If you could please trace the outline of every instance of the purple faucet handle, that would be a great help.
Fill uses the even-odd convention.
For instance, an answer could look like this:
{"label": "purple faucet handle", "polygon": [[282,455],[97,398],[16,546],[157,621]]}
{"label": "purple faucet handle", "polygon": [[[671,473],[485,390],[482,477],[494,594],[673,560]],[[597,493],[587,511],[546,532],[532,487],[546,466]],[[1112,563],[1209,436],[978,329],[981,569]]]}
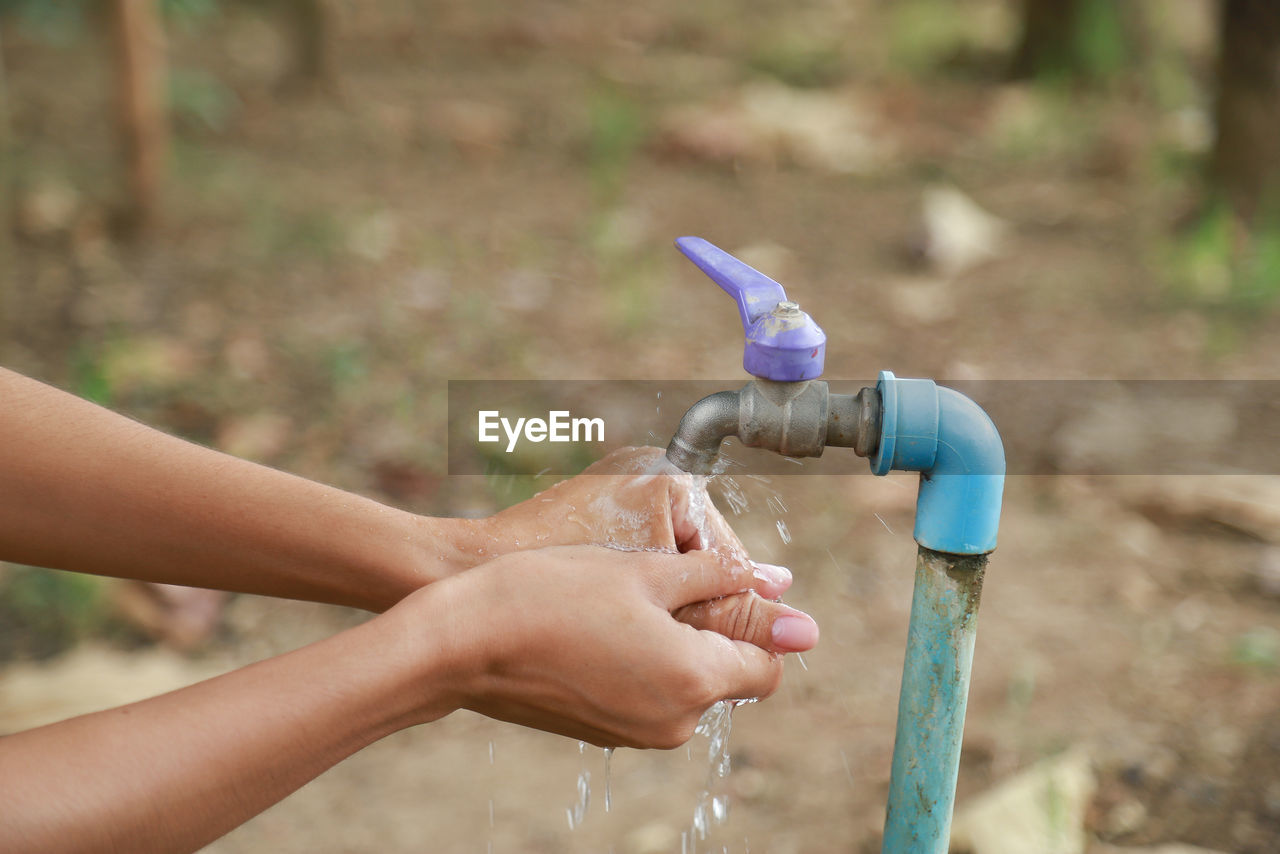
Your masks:
{"label": "purple faucet handle", "polygon": [[777,381],[798,381],[812,379],[822,375],[826,336],[808,314],[800,310],[796,303],[787,301],[783,286],[702,238],[688,236],[675,239],[676,247],[733,298],[737,304],[746,340],[743,367],[754,376]]}
{"label": "purple faucet handle", "polygon": [[675,242],[678,249],[734,299],[738,306],[744,332],[749,332],[751,325],[763,315],[771,311],[778,303],[786,300],[786,295],[782,285],[702,238],[687,236],[678,238]]}

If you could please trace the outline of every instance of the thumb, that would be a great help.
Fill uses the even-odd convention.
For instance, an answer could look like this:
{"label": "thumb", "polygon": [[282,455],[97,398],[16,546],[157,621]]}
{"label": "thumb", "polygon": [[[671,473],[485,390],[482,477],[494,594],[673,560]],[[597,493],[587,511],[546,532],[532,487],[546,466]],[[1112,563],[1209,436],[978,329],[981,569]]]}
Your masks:
{"label": "thumb", "polygon": [[686,605],[672,613],[675,618],[696,628],[714,631],[733,640],[746,641],[770,652],[802,652],[813,648],[817,643],[819,632],[816,622],[807,614],[783,604],[764,599],[750,590],[723,598]]}
{"label": "thumb", "polygon": [[791,584],[791,573],[784,567],[752,562],[741,553],[716,549],[674,554],[653,553],[649,562],[648,578],[658,595],[658,600],[669,610],[754,589],[767,597],[779,597]]}

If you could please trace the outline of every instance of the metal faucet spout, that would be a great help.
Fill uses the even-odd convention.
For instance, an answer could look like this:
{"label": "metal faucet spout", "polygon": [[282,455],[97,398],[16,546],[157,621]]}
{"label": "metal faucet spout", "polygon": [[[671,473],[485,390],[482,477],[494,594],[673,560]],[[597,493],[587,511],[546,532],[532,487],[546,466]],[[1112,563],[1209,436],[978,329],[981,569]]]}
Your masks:
{"label": "metal faucet spout", "polygon": [[694,404],[683,416],[666,452],[667,459],[681,470],[698,474],[710,474],[717,458],[722,441],[729,436],[737,434],[739,421],[739,391],[723,391],[708,396]]}
{"label": "metal faucet spout", "polygon": [[877,452],[881,420],[879,392],[867,387],[858,394],[831,394],[823,381],[782,382],[756,378],[737,392],[722,391],[702,399],[685,414],[667,449],[667,459],[682,470],[702,474],[711,474],[723,439],[736,435],[744,446],[771,450],[787,457],[818,457],[827,446],[851,447],[864,458]]}

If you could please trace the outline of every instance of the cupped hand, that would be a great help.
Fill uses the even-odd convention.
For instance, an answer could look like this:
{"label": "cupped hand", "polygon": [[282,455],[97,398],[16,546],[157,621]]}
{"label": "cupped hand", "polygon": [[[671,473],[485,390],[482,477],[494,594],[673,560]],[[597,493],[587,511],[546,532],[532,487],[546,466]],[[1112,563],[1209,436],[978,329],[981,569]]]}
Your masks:
{"label": "cupped hand", "polygon": [[[487,520],[488,533],[498,553],[544,546],[590,544],[622,549],[679,552],[717,550],[745,562],[747,551],[708,495],[704,479],[682,471],[667,461],[662,448],[634,447],[615,450],[580,473]],[[738,593],[679,609],[675,617],[696,628],[714,630],[735,640],[747,640],[769,650],[802,651],[817,643],[817,626],[808,617],[769,600],[779,598],[791,585],[791,573],[783,567],[756,563],[754,593]]]}
{"label": "cupped hand", "polygon": [[[816,625],[804,614],[755,596],[759,572],[752,564],[729,552],[702,550],[683,554],[621,551],[587,545],[524,551],[504,556],[425,588],[407,598],[397,609],[419,609],[413,624],[434,626],[429,644],[447,663],[440,677],[455,707],[465,707],[489,716],[607,746],[674,747],[688,740],[703,710],[719,700],[766,697],[777,688],[782,672],[782,647],[765,642],[768,628],[784,616],[811,625],[811,640],[816,640]],[[690,607],[712,610],[709,604],[744,590],[756,602],[749,625],[756,636],[740,639],[680,622],[672,615]]]}

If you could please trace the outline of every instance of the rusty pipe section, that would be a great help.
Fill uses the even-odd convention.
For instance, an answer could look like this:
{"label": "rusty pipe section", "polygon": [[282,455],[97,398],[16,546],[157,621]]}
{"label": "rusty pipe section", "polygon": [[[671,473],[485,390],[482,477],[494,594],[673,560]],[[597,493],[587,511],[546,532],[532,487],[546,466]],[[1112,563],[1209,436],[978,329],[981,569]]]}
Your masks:
{"label": "rusty pipe section", "polygon": [[864,388],[857,394],[831,394],[825,381],[782,382],[756,378],[737,391],[718,392],[700,400],[685,413],[668,447],[666,457],[682,470],[700,474],[712,473],[723,440],[736,435],[744,446],[767,449],[789,457],[817,457],[828,445],[853,448],[859,456],[868,457],[876,452],[879,442],[881,418],[880,393],[874,388]]}
{"label": "rusty pipe section", "polygon": [[938,552],[921,545],[919,550],[900,698],[882,854],[947,854],[975,641],[977,617],[988,555],[963,555]]}

